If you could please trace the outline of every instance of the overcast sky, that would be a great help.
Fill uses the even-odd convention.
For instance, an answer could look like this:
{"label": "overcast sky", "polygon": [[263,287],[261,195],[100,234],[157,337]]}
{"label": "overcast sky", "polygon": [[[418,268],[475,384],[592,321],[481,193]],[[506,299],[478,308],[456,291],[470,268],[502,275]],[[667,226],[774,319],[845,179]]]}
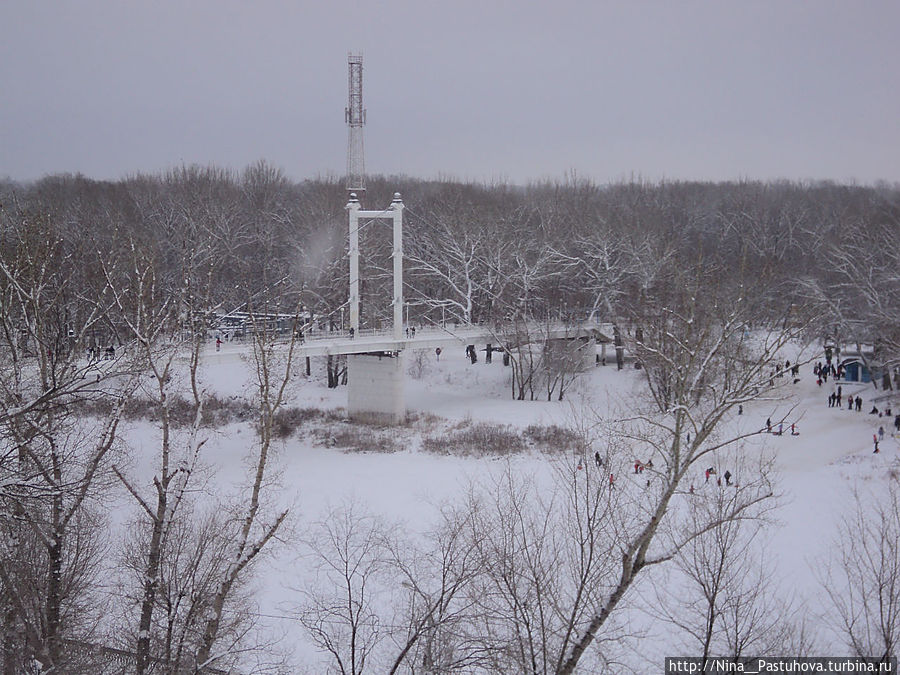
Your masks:
{"label": "overcast sky", "polygon": [[521,183],[575,173],[602,183],[640,176],[646,179],[829,179],[844,182],[900,181],[900,0],[543,1],[425,0],[366,2],[317,1],[0,0],[0,176],[29,180],[49,173],[76,172],[106,180],[198,162],[239,169],[261,158],[281,167],[291,179],[344,174],[346,163],[347,52],[363,53],[366,166],[370,173]]}

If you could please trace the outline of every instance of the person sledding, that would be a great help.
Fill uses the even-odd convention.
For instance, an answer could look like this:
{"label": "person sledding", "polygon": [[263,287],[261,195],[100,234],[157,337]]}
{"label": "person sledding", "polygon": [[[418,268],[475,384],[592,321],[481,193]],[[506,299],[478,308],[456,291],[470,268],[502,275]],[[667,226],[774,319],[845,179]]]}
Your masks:
{"label": "person sledding", "polygon": [[799,435],[799,431],[795,423],[791,423],[791,435],[793,436],[797,436]]}
{"label": "person sledding", "polygon": [[705,474],[705,482],[709,483],[709,479],[711,475],[715,475],[716,473],[714,467],[710,467],[706,469]]}

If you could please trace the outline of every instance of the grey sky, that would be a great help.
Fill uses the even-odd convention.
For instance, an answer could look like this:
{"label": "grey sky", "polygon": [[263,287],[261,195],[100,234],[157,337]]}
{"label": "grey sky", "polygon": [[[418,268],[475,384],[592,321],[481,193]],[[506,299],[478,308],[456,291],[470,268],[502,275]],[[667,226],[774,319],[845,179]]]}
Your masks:
{"label": "grey sky", "polygon": [[0,0],[0,176],[29,179],[56,172],[80,172],[95,178],[118,178],[134,172],[153,172],[186,163],[213,164],[239,169],[261,157],[282,168],[291,179],[344,174],[346,149],[347,51],[364,53],[364,84],[366,163],[369,172],[516,182],[561,177],[568,171],[603,182],[631,177],[717,180],[741,178],[900,181],[900,38],[900,4],[897,0],[813,1],[764,0],[524,2],[481,1],[337,2],[75,0],[71,1]]}

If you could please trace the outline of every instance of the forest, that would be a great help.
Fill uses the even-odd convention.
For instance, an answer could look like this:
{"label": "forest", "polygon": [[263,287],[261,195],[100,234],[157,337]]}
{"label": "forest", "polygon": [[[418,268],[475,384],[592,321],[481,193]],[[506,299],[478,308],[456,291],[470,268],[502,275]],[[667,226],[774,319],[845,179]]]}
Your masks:
{"label": "forest", "polygon": [[[363,200],[365,209],[387,208],[394,192],[401,192],[405,206],[405,290],[412,322],[487,322],[519,316],[573,315],[618,319],[636,312],[643,294],[677,286],[677,275],[701,273],[727,285],[747,274],[766,278],[774,316],[791,306],[816,306],[823,333],[840,341],[876,341],[896,351],[898,243],[900,191],[894,186],[744,182],[734,183],[625,183],[600,186],[574,176],[525,186],[464,184],[450,181],[423,181],[405,177],[372,177]],[[115,182],[101,182],[73,175],[50,176],[31,184],[0,183],[4,256],[8,256],[25,230],[43,233],[79,276],[96,267],[96,256],[138,243],[160,273],[174,277],[185,252],[205,257],[211,311],[227,311],[240,305],[253,293],[276,282],[301,295],[305,307],[326,316],[346,302],[346,191],[337,178],[291,182],[277,169],[259,161],[239,174],[210,167],[186,167],[160,175],[141,175]],[[375,325],[388,319],[390,236],[376,225],[361,228],[363,325]]]}
{"label": "forest", "polygon": [[[67,174],[28,183],[0,182],[0,627],[3,673],[211,673],[248,668],[245,653],[267,651],[260,637],[248,648],[246,576],[281,531],[289,511],[266,502],[269,463],[286,407],[296,332],[281,352],[266,318],[276,313],[340,322],[348,291],[346,190],[338,178],[291,181],[279,170],[261,161],[240,172],[194,166],[107,182]],[[546,505],[520,502],[521,486],[512,474],[491,505],[469,494],[411,558],[364,519],[336,513],[321,541],[343,544],[319,557],[343,570],[349,608],[358,600],[348,570],[372,552],[415,592],[393,653],[364,631],[359,617],[322,601],[304,616],[304,624],[343,674],[369,672],[377,655],[386,672],[573,673],[580,662],[603,663],[604,631],[614,624],[619,603],[649,568],[671,562],[703,540],[713,547],[773,496],[766,466],[731,495],[685,510],[672,505],[686,490],[686,476],[720,448],[739,447],[745,435],[724,433],[720,422],[733,410],[760,398],[782,368],[784,346],[797,342],[856,346],[882,389],[897,389],[900,364],[900,187],[774,182],[598,184],[574,176],[517,187],[372,176],[362,200],[366,209],[386,208],[397,191],[404,201],[404,285],[409,323],[422,326],[475,323],[500,326],[522,321],[602,321],[620,329],[646,380],[646,403],[597,440],[598,424],[585,423],[579,446],[606,462],[640,452],[653,458],[661,479],[652,502],[597,487],[605,480],[599,471],[585,484],[559,486],[561,498]],[[202,388],[202,355],[216,317],[237,309],[260,321],[248,340],[257,382],[243,411],[255,426],[246,488],[215,514],[203,511],[193,495],[217,402]],[[391,320],[390,233],[378,223],[361,227],[362,327],[378,328]],[[152,481],[130,474],[121,455],[122,426],[137,403],[158,435]],[[128,492],[138,513],[123,541],[111,543],[101,504],[113,485]],[[121,564],[115,600],[102,599],[91,589],[111,546]],[[111,631],[103,613],[114,612],[119,629]],[[272,663],[247,672],[279,672]],[[892,635],[882,649],[894,654]]]}

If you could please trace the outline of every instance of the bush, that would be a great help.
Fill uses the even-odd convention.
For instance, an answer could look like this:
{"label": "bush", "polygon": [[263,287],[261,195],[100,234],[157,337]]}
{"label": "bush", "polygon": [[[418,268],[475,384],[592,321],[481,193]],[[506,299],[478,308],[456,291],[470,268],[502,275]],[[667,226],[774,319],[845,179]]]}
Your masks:
{"label": "bush", "polygon": [[275,414],[273,429],[274,436],[281,439],[289,437],[297,428],[312,421],[325,417],[325,413],[321,410],[313,408],[300,408],[293,407],[289,408],[282,408]]}
{"label": "bush", "polygon": [[[214,395],[204,399],[201,426],[215,428],[241,421],[254,420],[257,413],[256,407],[252,401],[237,397],[221,398]],[[341,419],[334,413],[313,408],[282,408],[275,416],[275,435],[279,438],[286,438],[299,427],[314,420],[323,419],[328,420]],[[159,422],[159,411],[156,403],[148,399],[135,397],[128,401],[123,412],[123,418],[127,420],[147,420],[153,422]],[[193,425],[196,410],[194,402],[183,397],[174,396],[169,399],[170,419],[172,426],[176,428]],[[94,415],[105,416],[111,412],[112,404],[108,399],[81,400],[77,405],[77,413],[86,416]]]}
{"label": "bush", "polygon": [[423,450],[438,454],[451,454],[465,456],[503,456],[522,452],[527,446],[522,436],[507,425],[497,425],[486,423],[478,423],[443,436],[434,436],[423,439],[422,446]]}
{"label": "bush", "polygon": [[575,431],[556,425],[545,426],[535,425],[529,425],[524,431],[525,437],[536,447],[542,450],[563,453],[570,452],[579,448],[580,437]]}
{"label": "bush", "polygon": [[349,451],[390,453],[398,451],[400,447],[395,433],[388,430],[377,432],[370,426],[344,425],[338,426],[328,426],[317,429],[314,433],[323,445]]}

